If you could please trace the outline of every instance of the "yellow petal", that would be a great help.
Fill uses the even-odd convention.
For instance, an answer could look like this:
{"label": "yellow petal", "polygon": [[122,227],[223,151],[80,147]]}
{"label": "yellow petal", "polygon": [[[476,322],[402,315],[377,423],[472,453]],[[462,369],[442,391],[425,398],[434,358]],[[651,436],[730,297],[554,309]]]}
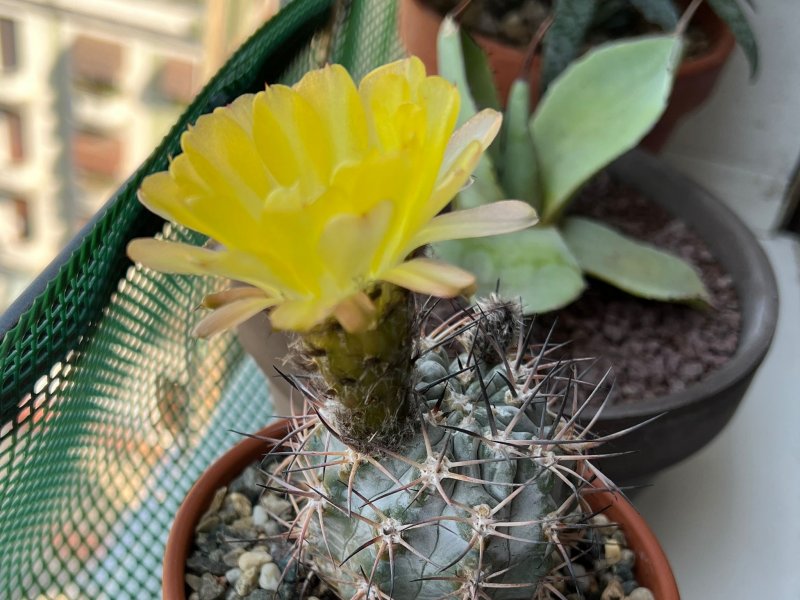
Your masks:
{"label": "yellow petal", "polygon": [[359,292],[339,303],[334,310],[333,314],[345,330],[349,333],[355,333],[364,331],[374,326],[375,322],[376,309],[373,303],[367,295],[363,292]]}
{"label": "yellow petal", "polygon": [[492,109],[484,109],[472,117],[454,132],[447,145],[440,168],[439,175],[440,181],[453,166],[455,162],[461,155],[466,147],[474,141],[478,141],[482,150],[486,150],[499,132],[502,122],[502,114]]}
{"label": "yellow petal", "polygon": [[181,142],[183,149],[183,158],[189,161],[196,172],[213,192],[212,198],[217,202],[229,205],[238,205],[234,208],[241,211],[242,216],[252,219],[258,212],[264,199],[274,186],[269,182],[271,178],[258,156],[257,151],[250,137],[230,118],[215,113],[213,117],[218,117],[214,123],[204,122],[202,127],[196,127],[182,137]]}
{"label": "yellow petal", "polygon": [[283,186],[298,183],[302,192],[307,195],[317,195],[321,187],[328,182],[333,168],[333,155],[332,142],[320,116],[309,102],[293,89],[280,85],[273,85],[256,95],[254,102],[254,115],[253,135],[257,150],[272,176]]}
{"label": "yellow petal", "polygon": [[367,129],[366,116],[356,87],[347,71],[340,65],[333,64],[307,73],[294,88],[313,108],[320,117],[325,129],[325,134],[331,141],[334,153],[334,165],[349,160],[360,158],[367,149]]}
{"label": "yellow petal", "polygon": [[428,130],[435,133],[436,138],[442,136],[446,146],[454,130],[460,106],[460,98],[457,87],[451,82],[439,76],[429,76],[419,83],[417,101],[425,107],[428,124]]}
{"label": "yellow petal", "polygon": [[448,172],[438,178],[437,183],[428,200],[423,213],[425,217],[424,222],[430,219],[441,211],[465,185],[470,179],[472,173],[481,157],[483,150],[479,142],[475,140],[467,145],[457,159],[453,161]]}
{"label": "yellow petal", "polygon": [[204,297],[201,305],[205,308],[210,309],[217,309],[232,302],[248,298],[264,298],[268,297],[266,293],[260,289],[252,287],[235,287],[233,288],[209,294]]}
{"label": "yellow petal", "polygon": [[[371,272],[377,272],[394,265],[406,256],[399,252],[407,243],[409,223],[406,204],[416,175],[413,165],[406,154],[402,153],[386,156],[375,153],[360,163],[341,166],[334,179],[333,186],[341,194],[336,199],[336,204],[317,202],[312,209],[315,219],[328,220],[337,212],[360,214],[368,214],[382,203],[390,203],[392,207],[389,223],[381,222],[382,238],[375,245],[373,236],[364,237],[363,253],[371,253]],[[324,209],[325,216],[320,216]],[[319,257],[324,260],[324,253]]]}
{"label": "yellow petal", "polygon": [[425,66],[419,58],[413,56],[383,65],[371,71],[363,77],[359,85],[359,92],[364,99],[369,98],[378,89],[389,81],[400,79],[404,80],[408,83],[409,89],[416,90],[426,76]]}
{"label": "yellow petal", "polygon": [[253,106],[254,94],[244,94],[236,99],[227,107],[231,118],[235,120],[244,131],[252,132],[253,118]]}
{"label": "yellow petal", "polygon": [[138,200],[151,211],[168,221],[179,222],[185,226],[208,235],[206,224],[202,221],[196,218],[192,211],[186,207],[184,200],[187,192],[180,188],[168,172],[164,171],[150,175],[144,179],[138,193]]}
{"label": "yellow petal", "polygon": [[[429,77],[419,86],[420,104],[424,107],[427,121],[426,125],[425,146],[426,155],[438,164],[452,141],[452,136],[458,116],[460,100],[457,89],[452,83],[440,77]],[[436,172],[432,169],[432,174]]]}
{"label": "yellow petal", "polygon": [[214,251],[202,248],[150,238],[133,239],[127,246],[127,254],[132,260],[152,269],[166,273],[204,275],[210,274],[206,265],[214,260]]}
{"label": "yellow petal", "polygon": [[382,275],[380,279],[416,292],[444,298],[454,297],[465,293],[469,294],[474,290],[475,282],[475,277],[470,273],[452,265],[425,258],[416,258],[401,264]]}
{"label": "yellow petal", "polygon": [[477,165],[484,151],[491,143],[499,132],[502,121],[502,115],[493,109],[484,109],[472,117],[453,134],[448,143],[438,174],[436,186],[428,203],[425,213],[430,218],[443,209],[469,180],[471,174]]}
{"label": "yellow petal", "polygon": [[274,328],[279,330],[296,331],[307,331],[333,314],[335,307],[324,303],[317,299],[285,300],[271,312],[270,319]]}
{"label": "yellow petal", "polygon": [[238,118],[232,114],[231,109],[226,107],[218,108],[211,114],[201,116],[194,126],[181,136],[181,145],[185,156],[193,165],[196,173],[200,176],[222,201],[241,203],[250,215],[256,214],[260,204],[274,185],[264,165],[260,159],[250,131],[243,129],[240,123],[242,106],[237,104]]}
{"label": "yellow petal", "polygon": [[386,153],[396,152],[411,145],[416,139],[416,146],[421,146],[424,141],[425,116],[419,106],[411,102],[411,92],[407,80],[398,76],[386,78],[373,88],[365,103],[371,145]]}
{"label": "yellow petal", "polygon": [[[268,262],[271,268],[301,296],[320,294],[320,279],[327,271],[327,263],[318,251],[318,241],[330,217],[337,212],[336,208],[344,202],[341,192],[334,188],[328,188],[316,201],[305,207],[300,193],[287,191],[286,197],[281,199],[283,206],[274,206],[271,201],[263,210],[259,224],[259,233],[257,237],[261,241],[262,247],[258,255],[261,260]],[[291,204],[299,204],[298,208],[292,209]]]}
{"label": "yellow petal", "polygon": [[293,184],[300,177],[301,163],[302,157],[297,156],[295,151],[296,145],[290,137],[290,132],[284,131],[281,120],[276,114],[274,107],[278,90],[283,86],[271,86],[269,97],[266,92],[261,92],[256,95],[253,102],[253,134],[257,150],[262,161],[272,175],[280,185],[288,186]]}
{"label": "yellow petal", "polygon": [[359,86],[359,93],[366,111],[370,144],[387,152],[396,151],[417,139],[420,146],[423,142],[427,116],[420,103],[418,89],[426,79],[424,66],[418,58],[412,57],[382,66],[367,74],[362,80]]}
{"label": "yellow petal", "polygon": [[245,282],[261,289],[271,295],[278,295],[278,290],[286,286],[270,269],[268,265],[251,256],[225,250],[216,251],[184,244],[149,238],[134,239],[128,244],[127,253],[132,260],[152,269],[166,273],[221,276]]}
{"label": "yellow petal", "polygon": [[[437,212],[429,212],[429,201],[438,177],[440,164],[458,116],[458,96],[456,88],[450,83],[440,77],[428,77],[419,87],[419,103],[425,122],[417,126],[423,130],[415,134],[419,140],[418,148],[412,144],[408,146],[414,166],[414,174],[407,201],[403,203],[400,220],[404,237],[412,233]],[[392,120],[401,124],[399,120]]]}
{"label": "yellow petal", "polygon": [[259,298],[245,298],[228,303],[217,309],[202,319],[193,329],[192,335],[203,338],[209,337],[235,326],[264,310],[276,304],[277,300],[273,298],[263,297]]}
{"label": "yellow petal", "polygon": [[328,222],[319,241],[319,255],[337,282],[337,289],[346,289],[353,286],[358,282],[366,280],[377,248],[387,236],[387,227],[393,214],[393,203],[384,200],[365,214],[343,214],[333,216]]}
{"label": "yellow petal", "polygon": [[431,220],[412,240],[407,249],[407,253],[426,244],[447,240],[482,237],[512,232],[532,226],[538,221],[536,211],[524,201],[507,200],[440,215]]}
{"label": "yellow petal", "polygon": [[185,226],[215,239],[226,245],[231,245],[234,241],[251,239],[254,231],[254,223],[250,214],[241,204],[220,195],[212,189],[199,177],[186,156],[182,154],[171,163],[169,172],[160,172],[145,178],[139,192],[140,201],[151,210],[168,220],[177,222]]}

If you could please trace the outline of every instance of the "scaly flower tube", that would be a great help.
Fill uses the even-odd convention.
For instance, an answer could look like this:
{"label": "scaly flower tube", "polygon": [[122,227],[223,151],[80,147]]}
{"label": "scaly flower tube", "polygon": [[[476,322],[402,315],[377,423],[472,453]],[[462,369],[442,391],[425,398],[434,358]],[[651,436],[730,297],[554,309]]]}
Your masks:
{"label": "scaly flower tube", "polygon": [[533,225],[537,216],[525,202],[503,201],[469,210],[437,215],[467,182],[481,155],[498,132],[501,116],[487,109],[454,131],[460,100],[455,86],[440,77],[427,76],[421,62],[413,57],[380,67],[365,76],[357,88],[344,67],[333,65],[307,73],[295,86],[271,85],[263,92],[241,96],[230,105],[203,116],[181,138],[182,153],[171,162],[169,170],[146,177],[140,190],[139,200],[153,212],[212,238],[220,247],[212,249],[154,239],[136,239],[128,245],[129,257],[151,268],[170,273],[224,276],[250,285],[207,295],[203,305],[214,310],[195,327],[196,335],[207,336],[233,326],[268,308],[274,328],[305,332],[333,315],[348,332],[362,331],[371,325],[375,308],[365,291],[378,282],[389,282],[416,292],[450,298],[469,290],[475,278],[460,268],[411,253],[430,242],[503,233]]}

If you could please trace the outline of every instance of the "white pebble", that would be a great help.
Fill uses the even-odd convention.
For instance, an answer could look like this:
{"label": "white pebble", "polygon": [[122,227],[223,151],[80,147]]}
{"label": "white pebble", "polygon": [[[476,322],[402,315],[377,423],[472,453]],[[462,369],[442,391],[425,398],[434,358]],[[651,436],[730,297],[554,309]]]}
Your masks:
{"label": "white pebble", "polygon": [[260,569],[263,564],[273,561],[271,555],[263,551],[248,551],[250,552],[245,552],[238,558],[238,567],[243,571],[252,568]]}
{"label": "white pebble", "polygon": [[605,515],[601,513],[602,514],[598,514],[591,518],[591,522],[600,533],[607,536],[611,536],[616,531],[617,527],[610,522],[609,518]]}
{"label": "white pebble", "polygon": [[635,562],[635,553],[631,550],[627,548],[622,548],[619,564],[633,568]]}
{"label": "white pebble", "polygon": [[276,536],[283,532],[283,528],[281,526],[278,522],[272,520],[268,520],[261,528],[266,534],[272,536]]}
{"label": "white pebble", "polygon": [[622,600],[626,597],[621,582],[615,578],[611,580],[603,591],[601,596],[601,600]]}
{"label": "white pebble", "polygon": [[232,584],[236,583],[240,577],[242,572],[240,568],[233,568],[225,572],[225,577],[228,582]]}
{"label": "white pebble", "polygon": [[618,542],[614,539],[606,541],[605,546],[605,558],[608,565],[613,565],[619,562],[621,558],[621,548]]}
{"label": "white pebble", "polygon": [[270,591],[278,591],[281,574],[277,565],[271,562],[263,565],[261,569],[258,583],[260,588]]}
{"label": "white pebble", "polygon": [[656,600],[653,594],[648,588],[642,587],[634,589],[628,597],[628,600]]}
{"label": "white pebble", "polygon": [[236,593],[242,596],[248,596],[254,589],[259,576],[259,569],[252,567],[242,571],[234,587]]}
{"label": "white pebble", "polygon": [[189,573],[185,574],[185,581],[188,586],[194,591],[198,591],[201,586],[201,579],[199,576]]}
{"label": "white pebble", "polygon": [[262,526],[267,523],[268,517],[265,509],[261,505],[257,505],[253,507],[252,519],[253,525],[258,527]]}
{"label": "white pebble", "polygon": [[211,503],[205,514],[212,514],[218,512],[222,506],[227,493],[227,487],[221,487],[216,491]]}
{"label": "white pebble", "polygon": [[230,567],[234,567],[238,566],[238,559],[245,551],[242,547],[237,547],[225,553],[222,558],[223,563]]}
{"label": "white pebble", "polygon": [[230,528],[238,532],[246,532],[253,527],[252,517],[247,516],[236,520],[230,523]]}
{"label": "white pebble", "polygon": [[224,507],[234,512],[241,518],[250,516],[252,513],[252,505],[249,499],[243,494],[237,492],[233,492],[228,494],[224,502]]}
{"label": "white pebble", "polygon": [[289,512],[292,507],[290,502],[272,494],[263,494],[260,499],[260,504],[265,508],[267,512],[279,517],[280,517]]}

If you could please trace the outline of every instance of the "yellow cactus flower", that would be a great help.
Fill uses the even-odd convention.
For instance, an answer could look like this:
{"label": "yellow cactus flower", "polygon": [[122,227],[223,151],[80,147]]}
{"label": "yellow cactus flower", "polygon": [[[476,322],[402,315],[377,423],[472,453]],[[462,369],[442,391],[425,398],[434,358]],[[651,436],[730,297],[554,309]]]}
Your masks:
{"label": "yellow cactus flower", "polygon": [[220,247],[211,249],[152,239],[133,240],[127,249],[131,258],[159,271],[187,274],[220,275],[251,285],[207,296],[203,305],[214,310],[196,328],[197,335],[212,335],[270,307],[274,328],[304,331],[334,315],[348,332],[369,327],[374,306],[364,291],[377,281],[389,282],[414,291],[444,297],[454,297],[474,285],[472,275],[456,267],[411,253],[430,242],[514,231],[535,223],[535,213],[526,203],[507,201],[437,216],[467,181],[486,147],[498,133],[501,117],[496,111],[484,110],[453,134],[459,107],[457,88],[440,77],[427,76],[420,60],[411,58],[380,67],[365,76],[357,88],[344,67],[333,65],[307,73],[295,86],[271,85],[263,92],[241,96],[230,105],[203,116],[181,137],[182,154],[173,159],[168,170],[145,178],[138,198],[153,212],[212,238]]}

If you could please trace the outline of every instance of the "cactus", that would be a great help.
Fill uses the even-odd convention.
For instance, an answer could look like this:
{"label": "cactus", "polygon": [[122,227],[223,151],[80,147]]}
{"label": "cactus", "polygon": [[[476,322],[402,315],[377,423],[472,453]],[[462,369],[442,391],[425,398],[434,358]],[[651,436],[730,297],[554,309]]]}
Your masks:
{"label": "cactus", "polygon": [[569,561],[567,542],[586,478],[597,475],[583,453],[600,442],[576,425],[582,408],[573,404],[581,377],[576,364],[550,364],[547,346],[530,347],[529,331],[522,331],[520,306],[491,297],[431,328],[433,307],[417,304],[423,296],[450,298],[471,293],[476,279],[468,272],[426,257],[427,243],[518,231],[536,222],[534,210],[524,202],[508,201],[438,214],[465,183],[500,127],[500,114],[486,109],[453,132],[459,109],[458,89],[441,78],[426,76],[421,62],[413,58],[384,66],[366,75],[357,88],[344,68],[333,66],[309,73],[293,87],[273,86],[202,117],[182,138],[183,151],[165,171],[144,180],[139,198],[154,211],[208,235],[218,243],[201,248],[154,239],[133,240],[128,249],[131,257],[152,268],[178,273],[224,275],[247,284],[208,295],[201,304],[212,311],[194,329],[199,336],[214,335],[267,309],[272,327],[296,333],[294,363],[303,369],[285,376],[307,403],[276,453],[283,457],[272,486],[289,493],[298,514],[288,533],[297,540],[296,562],[309,563],[342,598],[364,599],[483,598],[528,598],[551,585],[548,576],[556,561]]}
{"label": "cactus", "polygon": [[[357,445],[344,443],[342,431],[347,429],[349,410],[336,400],[337,391],[351,384],[322,377],[318,371],[286,378],[305,396],[313,419],[306,414],[295,418],[295,427],[283,448],[274,453],[284,458],[273,474],[274,487],[288,492],[294,499],[298,515],[291,527],[299,558],[313,564],[316,571],[341,598],[410,599],[459,598],[529,599],[552,583],[547,577],[557,562],[570,559],[562,533],[573,525],[585,477],[594,472],[584,453],[599,443],[564,414],[580,412],[571,405],[574,387],[581,384],[576,364],[552,364],[547,358],[547,346],[528,347],[527,335],[520,335],[522,319],[519,305],[493,297],[457,314],[430,331],[423,323],[414,344],[414,360],[404,378],[413,383],[407,391],[411,406],[402,422],[396,422],[389,435],[378,433]],[[328,345],[326,360],[334,360],[338,348]],[[341,329],[337,340],[348,338]]]}

